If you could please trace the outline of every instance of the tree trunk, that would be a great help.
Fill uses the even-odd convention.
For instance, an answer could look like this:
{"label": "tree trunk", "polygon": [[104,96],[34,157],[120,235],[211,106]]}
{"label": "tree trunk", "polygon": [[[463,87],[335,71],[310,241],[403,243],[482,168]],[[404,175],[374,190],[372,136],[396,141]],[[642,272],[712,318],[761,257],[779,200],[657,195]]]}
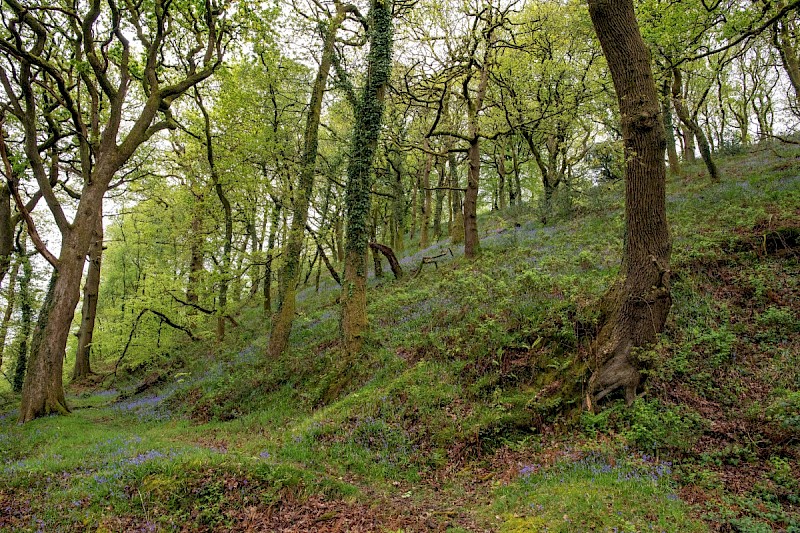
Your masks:
{"label": "tree trunk", "polygon": [[667,153],[669,164],[669,170],[674,175],[680,175],[681,171],[680,166],[680,160],[677,152],[675,140],[671,109],[670,94],[670,85],[668,79],[665,79],[662,86],[661,95],[662,99],[661,104],[661,110],[663,118],[667,147]]}
{"label": "tree trunk", "polygon": [[284,352],[289,340],[296,308],[295,296],[301,268],[300,263],[310,200],[313,192],[314,176],[318,151],[318,137],[322,103],[328,77],[333,60],[335,41],[337,32],[346,15],[345,7],[337,3],[336,14],[329,22],[324,40],[320,65],[313,86],[305,128],[303,151],[300,173],[300,180],[294,198],[291,229],[285,246],[279,286],[280,293],[278,310],[273,319],[269,342],[268,353],[271,358],[276,359]]}
{"label": "tree trunk", "polygon": [[383,116],[384,107],[383,103],[391,69],[392,39],[392,8],[389,0],[373,0],[368,18],[372,21],[370,28],[370,48],[367,59],[367,79],[356,109],[354,129],[346,190],[346,203],[347,225],[345,267],[342,297],[342,334],[346,353],[351,356],[359,352],[363,343],[363,334],[367,326],[366,299],[367,248],[369,232],[367,227],[370,210],[370,193],[372,181],[372,167]]}
{"label": "tree trunk", "polygon": [[673,103],[676,113],[683,124],[688,128],[690,137],[692,136],[697,140],[701,155],[713,182],[720,182],[720,175],[711,154],[711,150],[706,135],[695,119],[690,116],[684,105],[683,97],[681,92],[682,84],[682,76],[679,69],[673,67],[673,84],[672,89]]}
{"label": "tree trunk", "polygon": [[504,144],[499,152],[495,153],[495,157],[498,175],[498,206],[500,210],[504,210],[507,206],[506,195],[506,171],[505,162],[506,152]]}
{"label": "tree trunk", "polygon": [[[430,214],[432,197],[430,187],[430,175],[433,163],[434,156],[429,153],[426,157],[425,164],[423,168],[421,183],[422,191],[421,220],[420,224],[421,228],[420,243],[419,249],[428,248],[430,239],[429,232]],[[424,142],[425,150],[431,150],[427,138]]]}
{"label": "tree trunk", "polygon": [[442,220],[443,206],[445,198],[445,188],[447,184],[447,175],[445,169],[445,163],[442,159],[438,172],[439,176],[435,197],[435,205],[433,223],[433,231],[434,239],[438,240],[443,236],[442,225]]}
{"label": "tree trunk", "polygon": [[195,305],[199,303],[198,288],[200,287],[202,276],[204,269],[204,239],[202,235],[202,218],[198,212],[199,208],[195,206],[195,211],[192,218],[190,232],[190,259],[188,281],[186,292],[187,302]]}
{"label": "tree trunk", "polygon": [[372,241],[369,245],[374,255],[380,253],[386,257],[390,265],[392,272],[396,279],[401,279],[403,276],[403,270],[392,248]]}
{"label": "tree trunk", "polygon": [[465,257],[469,259],[474,259],[477,255],[479,247],[479,240],[477,222],[477,200],[479,189],[480,167],[480,146],[478,137],[476,135],[470,145],[468,152],[468,156],[469,164],[467,186],[464,199],[464,231]]}
{"label": "tree trunk", "polygon": [[[13,248],[14,232],[14,226],[11,205],[11,195],[7,182],[0,185],[0,287],[9,268]],[[11,284],[15,283],[16,280],[12,280]]]}
{"label": "tree trunk", "polygon": [[100,279],[103,244],[102,215],[98,220],[88,256],[89,264],[86,281],[84,287],[81,323],[79,332],[75,363],[71,380],[76,381],[88,377],[92,372],[90,362],[90,355],[92,347],[93,332],[95,325]]}
{"label": "tree trunk", "polygon": [[27,368],[28,352],[28,341],[31,331],[33,310],[32,309],[32,298],[30,292],[30,286],[33,274],[29,256],[26,254],[24,236],[20,237],[20,246],[19,250],[23,273],[19,280],[19,292],[20,310],[21,318],[19,328],[17,332],[17,356],[12,381],[12,387],[15,392],[21,392],[22,390]]}
{"label": "tree trunk", "polygon": [[610,69],[619,104],[626,159],[626,243],[624,247],[620,277],[604,298],[601,328],[593,346],[595,360],[593,373],[589,381],[586,401],[591,410],[600,399],[621,387],[629,404],[634,400],[641,378],[640,365],[636,357],[637,349],[651,344],[662,330],[671,304],[669,285],[669,260],[671,248],[665,205],[665,133],[659,111],[659,100],[652,75],[648,49],[640,35],[632,0],[589,0],[590,15]]}
{"label": "tree trunk", "polygon": [[63,245],[59,269],[53,273],[47,294],[40,310],[31,345],[31,351],[22,391],[22,402],[20,408],[20,423],[53,413],[64,414],[70,412],[65,399],[62,380],[64,353],[74,312],[80,296],[80,284],[86,250],[77,250],[74,241]]}
{"label": "tree trunk", "polygon": [[0,326],[0,369],[2,369],[7,335],[9,325],[16,303],[16,289],[18,273],[21,262],[21,258],[15,261],[11,267],[8,287],[6,291],[6,308]]}
{"label": "tree trunk", "polygon": [[[793,89],[797,105],[800,105],[800,57],[798,57],[797,42],[793,43],[792,34],[792,26],[796,23],[792,18],[787,18],[776,23],[773,32],[773,43],[778,50],[780,55],[782,64],[789,77],[790,83]],[[780,6],[784,2],[779,2]]]}
{"label": "tree trunk", "polygon": [[394,172],[394,179],[392,179],[393,191],[394,198],[392,200],[391,213],[392,221],[391,225],[392,229],[392,247],[400,253],[404,250],[405,203],[405,192],[402,181],[403,161],[401,153],[394,153],[394,160],[390,166],[390,175],[393,168]]}
{"label": "tree trunk", "polygon": [[450,182],[451,215],[450,230],[451,240],[453,244],[461,244],[464,240],[464,214],[461,197],[460,181],[456,163],[456,157],[452,152],[448,154],[448,163]]}
{"label": "tree trunk", "polygon": [[521,204],[522,200],[520,169],[519,156],[516,142],[512,142],[512,149],[513,177],[514,178],[513,182],[509,188],[509,202],[512,206]]}
{"label": "tree trunk", "polygon": [[273,200],[272,216],[271,218],[265,263],[265,267],[263,291],[264,298],[263,303],[263,309],[266,315],[270,314],[272,310],[271,294],[272,288],[272,265],[274,258],[274,251],[281,218],[281,210],[282,204]]}

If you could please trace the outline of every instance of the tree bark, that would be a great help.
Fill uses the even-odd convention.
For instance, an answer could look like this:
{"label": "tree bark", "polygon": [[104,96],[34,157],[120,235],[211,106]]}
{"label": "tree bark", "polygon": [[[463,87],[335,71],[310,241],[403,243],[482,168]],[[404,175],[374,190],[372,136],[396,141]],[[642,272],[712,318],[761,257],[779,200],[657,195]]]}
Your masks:
{"label": "tree bark", "polygon": [[33,313],[32,306],[33,302],[30,292],[30,286],[32,278],[32,268],[29,257],[26,251],[24,236],[20,236],[19,254],[23,272],[19,280],[19,295],[21,320],[17,334],[17,354],[12,381],[12,387],[15,392],[21,392],[22,390],[27,368],[28,352],[28,341],[31,331]]}
{"label": "tree bark", "polygon": [[498,175],[498,208],[503,211],[507,205],[506,188],[507,178],[506,180],[507,173],[505,164],[506,150],[504,145],[501,145],[500,150],[495,152],[495,158]]}
{"label": "tree bark", "polygon": [[308,209],[313,189],[318,149],[318,137],[322,102],[333,58],[336,34],[347,13],[343,5],[336,3],[336,16],[329,21],[324,38],[321,61],[313,86],[305,128],[299,183],[294,195],[292,222],[284,252],[284,256],[279,285],[280,294],[278,311],[273,318],[268,349],[269,356],[274,359],[280,357],[288,344],[294,318],[296,305],[295,297],[301,269],[300,260],[308,215]]}
{"label": "tree bark", "polygon": [[[11,194],[7,182],[0,185],[0,287],[10,266],[14,237],[14,226],[11,205]],[[16,280],[12,280],[11,284],[15,283]]]}
{"label": "tree bark", "polygon": [[280,225],[282,204],[273,199],[272,216],[271,216],[269,233],[265,263],[263,294],[263,310],[267,316],[272,312],[272,284],[273,270],[272,266],[276,241]]}
{"label": "tree bark", "polygon": [[[191,223],[189,239],[190,241],[190,259],[188,281],[186,292],[187,301],[191,304],[199,304],[198,290],[200,286],[203,275],[204,267],[204,239],[202,235],[202,218],[199,212],[199,206],[195,205]],[[196,202],[202,203],[202,197],[196,198]]]}
{"label": "tree bark", "polygon": [[659,110],[659,100],[651,69],[648,49],[640,35],[632,0],[589,0],[590,15],[608,63],[619,103],[626,159],[625,198],[626,242],[624,248],[620,277],[604,298],[601,328],[593,346],[594,368],[587,389],[587,406],[592,410],[598,401],[621,387],[629,404],[634,400],[641,378],[640,364],[637,360],[637,350],[654,342],[658,333],[662,331],[671,303],[669,284],[669,261],[671,246],[666,216],[665,197],[665,134]]}
{"label": "tree bark", "polygon": [[81,322],[78,338],[78,343],[72,377],[73,382],[87,377],[92,373],[90,359],[96,316],[100,280],[103,244],[103,228],[101,215],[94,233],[88,256],[89,265],[84,289]]}
{"label": "tree bark", "polygon": [[385,92],[388,84],[391,68],[392,42],[392,8],[389,0],[373,0],[368,18],[372,21],[370,28],[370,48],[367,59],[367,79],[357,106],[346,190],[346,203],[347,225],[345,267],[342,297],[342,335],[346,352],[350,357],[361,351],[364,335],[367,325],[366,300],[367,248],[369,232],[368,223],[374,157],[383,117]]}
{"label": "tree bark", "polygon": [[403,276],[403,270],[392,248],[372,241],[369,245],[374,254],[380,253],[386,257],[390,265],[392,272],[396,279],[401,279]]}
{"label": "tree bark", "polygon": [[0,370],[2,368],[8,330],[11,319],[16,303],[16,289],[18,273],[21,262],[21,258],[11,265],[8,288],[6,290],[6,308],[0,326]]}
{"label": "tree bark", "polygon": [[451,204],[450,221],[451,219],[449,230],[452,244],[461,244],[464,240],[464,212],[461,197],[460,180],[458,172],[455,154],[451,152],[448,156],[449,184],[450,188],[449,195]]}
{"label": "tree bark", "polygon": [[669,170],[674,175],[680,175],[681,171],[680,166],[680,160],[677,153],[671,109],[670,92],[670,85],[668,79],[663,82],[661,94],[662,99],[661,106],[667,146],[667,153],[669,164]]}
{"label": "tree bark", "polygon": [[445,168],[445,162],[443,158],[438,168],[438,175],[439,175],[435,197],[435,205],[433,221],[433,231],[434,239],[438,240],[443,236],[442,225],[442,220],[443,206],[445,198],[445,192],[444,187],[446,187],[447,181],[447,176]]}
{"label": "tree bark", "polygon": [[[421,178],[422,196],[421,213],[420,249],[428,248],[430,238],[429,231],[431,206],[432,196],[430,188],[430,175],[434,158],[432,154],[428,153],[426,159]],[[424,141],[424,148],[430,152],[430,147],[427,137]]]}
{"label": "tree bark", "polygon": [[[797,105],[800,105],[800,59],[798,52],[796,40],[793,42],[792,35],[796,30],[796,21],[790,17],[784,20],[777,22],[773,30],[773,43],[778,50],[780,55],[782,64],[789,77],[790,83],[793,89]],[[779,6],[783,4],[783,2],[779,2]]]}
{"label": "tree bark", "polygon": [[672,68],[673,80],[672,92],[673,98],[673,103],[676,113],[681,121],[688,129],[690,133],[697,141],[701,154],[703,160],[713,182],[720,182],[720,175],[712,156],[708,140],[703,130],[697,122],[689,113],[684,104],[684,100],[681,92],[682,86],[682,76],[679,68]]}

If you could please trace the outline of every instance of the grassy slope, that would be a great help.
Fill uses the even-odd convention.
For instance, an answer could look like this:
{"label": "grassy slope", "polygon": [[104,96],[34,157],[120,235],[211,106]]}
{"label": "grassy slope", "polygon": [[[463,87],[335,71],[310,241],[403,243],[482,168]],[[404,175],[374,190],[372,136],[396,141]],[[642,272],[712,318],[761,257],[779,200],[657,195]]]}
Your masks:
{"label": "grassy slope", "polygon": [[[800,417],[800,289],[798,283],[800,176],[798,154],[782,147],[780,159],[769,149],[725,158],[723,183],[713,186],[698,172],[670,180],[668,202],[674,239],[673,268],[674,308],[661,344],[640,356],[649,369],[648,393],[627,410],[617,402],[598,415],[579,412],[581,392],[590,368],[588,344],[595,327],[594,304],[615,275],[622,241],[622,217],[618,186],[591,191],[574,219],[543,228],[525,210],[483,217],[483,257],[474,264],[449,254],[411,280],[374,280],[370,295],[371,330],[363,358],[347,361],[338,349],[336,290],[304,291],[290,353],[280,362],[265,361],[263,319],[253,311],[227,345],[189,345],[171,360],[153,361],[119,380],[111,390],[73,390],[74,415],[15,426],[13,409],[0,417],[0,529],[57,531],[254,530],[335,531],[800,531]],[[448,246],[442,243],[403,259],[406,271]],[[132,394],[137,386],[153,382],[142,393]]]}

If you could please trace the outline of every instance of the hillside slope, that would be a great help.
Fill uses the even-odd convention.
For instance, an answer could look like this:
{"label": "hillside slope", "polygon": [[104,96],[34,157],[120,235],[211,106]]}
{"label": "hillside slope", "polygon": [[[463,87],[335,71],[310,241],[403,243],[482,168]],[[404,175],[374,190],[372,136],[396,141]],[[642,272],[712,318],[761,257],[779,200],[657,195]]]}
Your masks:
{"label": "hillside slope", "polygon": [[[572,217],[543,228],[528,207],[482,217],[482,257],[473,264],[445,242],[404,257],[405,279],[373,278],[369,294],[371,327],[363,356],[349,361],[339,348],[337,291],[331,280],[302,291],[290,351],[280,362],[265,359],[266,322],[258,310],[247,311],[225,345],[194,343],[165,359],[138,354],[137,362],[94,388],[72,388],[73,415],[15,425],[17,398],[8,397],[0,421],[0,530],[21,531],[800,531],[800,149],[782,146],[758,148],[721,159],[723,182],[712,185],[697,167],[668,182],[668,207],[673,236],[673,309],[661,343],[639,356],[649,375],[643,395],[629,408],[613,398],[596,416],[581,410],[582,393],[592,366],[589,344],[595,331],[597,302],[616,274],[623,237],[620,183],[589,190]],[[415,275],[423,257],[442,255]]]}

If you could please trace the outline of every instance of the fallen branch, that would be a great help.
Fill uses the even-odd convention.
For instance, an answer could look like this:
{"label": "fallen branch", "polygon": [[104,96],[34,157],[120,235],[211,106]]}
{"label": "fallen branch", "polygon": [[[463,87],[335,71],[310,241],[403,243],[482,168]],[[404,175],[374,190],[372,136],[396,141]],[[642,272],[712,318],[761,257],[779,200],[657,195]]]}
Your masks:
{"label": "fallen branch", "polygon": [[370,242],[369,246],[374,252],[377,251],[384,255],[389,262],[392,271],[396,279],[399,279],[403,277],[403,270],[393,250],[388,246],[374,242]]}
{"label": "fallen branch", "polygon": [[[412,277],[413,278],[417,277],[425,264],[434,264],[435,268],[438,269],[438,260],[448,255],[447,251],[434,256],[427,256],[423,257],[421,262],[419,266],[415,272]],[[450,256],[455,257],[452,251],[449,247],[447,250]]]}

